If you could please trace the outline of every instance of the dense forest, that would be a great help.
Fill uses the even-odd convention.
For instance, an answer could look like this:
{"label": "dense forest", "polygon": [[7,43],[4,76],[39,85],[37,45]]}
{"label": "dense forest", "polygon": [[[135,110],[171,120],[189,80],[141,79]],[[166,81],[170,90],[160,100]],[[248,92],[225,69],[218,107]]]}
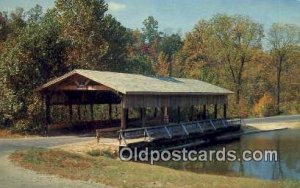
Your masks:
{"label": "dense forest", "polygon": [[37,5],[28,11],[18,8],[11,12],[0,12],[0,126],[9,127],[20,131],[29,130],[38,132],[39,126],[43,121],[43,105],[38,95],[34,90],[39,86],[50,80],[76,68],[134,73],[152,75],[193,78],[209,82],[230,89],[236,93],[229,98],[229,115],[246,117],[257,116],[267,116],[279,114],[296,114],[300,112],[300,28],[295,25],[280,23],[274,23],[268,30],[261,24],[246,16],[218,14],[206,20],[199,20],[192,30],[183,35],[176,33],[167,33],[160,30],[158,21],[152,16],[145,18],[142,28],[133,30],[124,26],[108,13],[108,4],[103,0],[56,0],[54,8],[43,10],[41,6]]}

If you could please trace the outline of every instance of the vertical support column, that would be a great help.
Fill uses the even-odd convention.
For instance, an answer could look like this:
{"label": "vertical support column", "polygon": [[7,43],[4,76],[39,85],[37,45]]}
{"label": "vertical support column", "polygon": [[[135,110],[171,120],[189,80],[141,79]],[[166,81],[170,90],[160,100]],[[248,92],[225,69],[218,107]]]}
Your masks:
{"label": "vertical support column", "polygon": [[93,104],[90,104],[90,111],[91,115],[90,113],[91,117],[92,122],[94,119],[94,111]]}
{"label": "vertical support column", "polygon": [[125,109],[125,118],[127,123],[128,123],[129,117],[129,112],[128,114],[129,110],[130,109]]}
{"label": "vertical support column", "polygon": [[189,120],[192,121],[193,121],[194,111],[194,105],[192,105],[190,109],[190,116]]}
{"label": "vertical support column", "polygon": [[204,104],[203,107],[203,114],[202,115],[203,119],[204,119],[208,118],[206,117],[206,113],[207,107],[206,109],[206,104]]}
{"label": "vertical support column", "polygon": [[227,104],[224,104],[223,107],[223,116],[226,120],[227,116]]}
{"label": "vertical support column", "polygon": [[163,118],[164,122],[164,124],[169,124],[169,119],[168,112],[168,108],[166,105],[163,109],[164,114]]}
{"label": "vertical support column", "polygon": [[146,112],[145,108],[141,108],[141,117],[142,123],[142,127],[145,127],[146,121]]}
{"label": "vertical support column", "polygon": [[177,109],[178,123],[180,123],[181,119],[181,110],[179,105]]}
{"label": "vertical support column", "polygon": [[127,125],[126,118],[126,110],[127,109],[123,108],[123,106],[121,106],[121,118],[120,116],[121,122],[121,128],[122,130],[126,129]]}
{"label": "vertical support column", "polygon": [[216,120],[218,116],[217,112],[218,114],[218,107],[217,109],[218,105],[216,103],[214,106],[214,117]]}
{"label": "vertical support column", "polygon": [[73,120],[73,113],[72,104],[69,104],[69,120],[71,124]]}
{"label": "vertical support column", "polygon": [[154,109],[154,118],[158,117],[157,116],[157,114],[158,110],[156,106]]}

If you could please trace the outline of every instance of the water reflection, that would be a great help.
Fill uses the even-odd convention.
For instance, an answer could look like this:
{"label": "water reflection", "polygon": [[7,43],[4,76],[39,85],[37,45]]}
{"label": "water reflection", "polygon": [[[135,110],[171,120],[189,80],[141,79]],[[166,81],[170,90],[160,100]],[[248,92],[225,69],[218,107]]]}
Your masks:
{"label": "water reflection", "polygon": [[192,162],[159,162],[158,165],[166,166],[172,168],[200,173],[207,173],[234,176],[245,176],[271,180],[286,179],[300,180],[300,130],[287,130],[283,131],[278,131],[260,134],[250,135],[242,137],[239,141],[224,145],[220,145],[212,147],[206,148],[208,150],[224,147],[224,146],[228,149],[235,149],[241,159],[243,149],[244,150],[269,150],[274,149],[278,151],[278,156],[279,160],[276,162],[261,161],[257,162],[253,161],[217,162],[198,162],[200,161]]}

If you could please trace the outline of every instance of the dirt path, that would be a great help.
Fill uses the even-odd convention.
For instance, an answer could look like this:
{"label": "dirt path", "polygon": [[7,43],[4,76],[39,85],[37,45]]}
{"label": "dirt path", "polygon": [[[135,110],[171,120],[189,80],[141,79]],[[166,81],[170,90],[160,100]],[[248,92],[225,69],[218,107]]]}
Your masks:
{"label": "dirt path", "polygon": [[0,139],[0,187],[7,188],[44,188],[42,187],[49,188],[93,188],[97,187],[101,188],[105,188],[109,187],[94,182],[78,181],[70,180],[58,177],[53,175],[39,174],[33,171],[27,170],[16,166],[11,163],[8,159],[8,155],[12,152],[18,149],[28,148],[33,146],[38,147],[52,147],[58,145],[92,140],[95,138],[85,137],[80,137],[71,136],[67,137],[62,137],[40,138],[16,139]]}

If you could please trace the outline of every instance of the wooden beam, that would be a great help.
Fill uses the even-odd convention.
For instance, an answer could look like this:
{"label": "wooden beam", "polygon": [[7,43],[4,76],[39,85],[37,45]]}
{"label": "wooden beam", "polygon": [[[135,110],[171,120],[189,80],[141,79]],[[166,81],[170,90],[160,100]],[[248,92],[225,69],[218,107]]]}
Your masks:
{"label": "wooden beam", "polygon": [[204,119],[208,118],[206,117],[206,113],[207,107],[206,109],[206,104],[204,104],[203,107],[203,111],[202,118]]}
{"label": "wooden beam", "polygon": [[224,104],[223,107],[223,116],[226,120],[227,116],[227,104]]}
{"label": "wooden beam", "polygon": [[156,106],[154,109],[154,118],[158,117],[157,116],[157,114],[158,110]]}
{"label": "wooden beam", "polygon": [[179,105],[177,109],[178,123],[181,121],[181,110]]}
{"label": "wooden beam", "polygon": [[193,121],[194,113],[194,105],[192,105],[190,109],[190,119],[189,117],[190,121]]}
{"label": "wooden beam", "polygon": [[52,89],[55,91],[74,91],[79,90],[96,91],[111,91],[111,89],[105,86],[101,85],[91,85],[80,87],[79,87],[76,85],[60,85],[62,86],[58,86]]}
{"label": "wooden beam", "polygon": [[146,121],[146,112],[145,108],[141,108],[141,115],[142,123],[142,127],[145,127]]}
{"label": "wooden beam", "polygon": [[169,120],[168,111],[168,107],[165,106],[163,109],[164,109],[164,124],[169,124]]}
{"label": "wooden beam", "polygon": [[120,116],[121,122],[121,128],[122,130],[126,129],[127,125],[126,118],[126,109],[122,108],[121,109],[121,118]]}
{"label": "wooden beam", "polygon": [[217,119],[218,117],[218,105],[216,103],[214,106],[214,118]]}

